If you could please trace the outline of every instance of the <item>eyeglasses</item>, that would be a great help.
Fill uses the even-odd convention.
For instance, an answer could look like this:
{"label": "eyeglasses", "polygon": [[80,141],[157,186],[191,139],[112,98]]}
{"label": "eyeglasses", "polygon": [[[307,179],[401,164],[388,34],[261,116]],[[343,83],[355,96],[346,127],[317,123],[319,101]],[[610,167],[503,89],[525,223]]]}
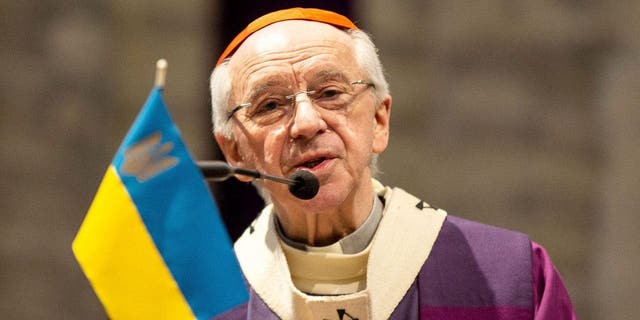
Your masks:
{"label": "eyeglasses", "polygon": [[229,114],[226,120],[228,122],[234,115],[238,115],[240,120],[245,120],[250,121],[260,126],[264,126],[272,124],[291,116],[300,96],[305,95],[309,98],[310,103],[323,109],[334,111],[342,110],[349,106],[359,94],[366,90],[357,91],[358,86],[365,86],[365,89],[376,86],[370,81],[366,80],[359,80],[351,82],[329,81],[313,88],[292,93],[290,88],[270,87],[260,92],[255,99],[246,103],[242,103],[234,107]]}

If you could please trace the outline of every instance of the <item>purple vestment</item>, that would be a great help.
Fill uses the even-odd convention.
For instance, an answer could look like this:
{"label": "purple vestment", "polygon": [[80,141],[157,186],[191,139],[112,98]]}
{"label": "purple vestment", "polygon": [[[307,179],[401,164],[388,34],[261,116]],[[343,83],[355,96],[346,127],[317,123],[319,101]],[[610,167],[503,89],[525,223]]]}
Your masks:
{"label": "purple vestment", "polygon": [[[501,319],[518,320],[522,319],[555,320],[576,319],[567,291],[544,249],[537,244],[530,241],[526,235],[473,222],[452,216],[447,216],[427,261],[423,265],[417,277],[391,315],[390,319],[415,320],[437,319],[446,320],[492,320]],[[215,319],[279,319],[253,290],[251,290],[249,302],[227,312]],[[351,320],[343,311],[337,310],[336,319]]]}

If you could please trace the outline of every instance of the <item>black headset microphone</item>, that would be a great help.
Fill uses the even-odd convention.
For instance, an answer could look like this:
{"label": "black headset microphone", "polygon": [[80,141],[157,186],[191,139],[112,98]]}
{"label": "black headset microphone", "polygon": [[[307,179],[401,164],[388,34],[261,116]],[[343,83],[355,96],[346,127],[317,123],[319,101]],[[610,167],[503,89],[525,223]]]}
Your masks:
{"label": "black headset microphone", "polygon": [[288,178],[279,177],[268,175],[258,171],[230,166],[228,163],[221,161],[197,161],[197,164],[205,178],[217,181],[223,181],[234,175],[242,175],[252,177],[258,179],[264,179],[286,184],[288,185],[289,192],[296,197],[303,200],[308,200],[313,198],[318,193],[319,187],[319,180],[314,174],[306,170],[301,170],[297,171]]}

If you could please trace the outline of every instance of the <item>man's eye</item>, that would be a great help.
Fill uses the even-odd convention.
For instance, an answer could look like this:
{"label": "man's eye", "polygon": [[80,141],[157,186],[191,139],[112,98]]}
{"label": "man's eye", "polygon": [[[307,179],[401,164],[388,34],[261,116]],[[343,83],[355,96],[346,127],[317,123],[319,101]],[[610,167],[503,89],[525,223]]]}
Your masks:
{"label": "man's eye", "polygon": [[281,104],[278,100],[269,100],[261,103],[255,108],[251,114],[252,115],[261,115],[272,112],[282,106],[282,102]]}
{"label": "man's eye", "polygon": [[275,109],[278,107],[278,103],[274,101],[271,101],[266,103],[261,106],[260,111],[270,111]]}
{"label": "man's eye", "polygon": [[318,93],[318,97],[321,99],[326,99],[335,98],[339,96],[340,94],[344,93],[344,91],[337,88],[325,88],[327,89],[320,90]]}

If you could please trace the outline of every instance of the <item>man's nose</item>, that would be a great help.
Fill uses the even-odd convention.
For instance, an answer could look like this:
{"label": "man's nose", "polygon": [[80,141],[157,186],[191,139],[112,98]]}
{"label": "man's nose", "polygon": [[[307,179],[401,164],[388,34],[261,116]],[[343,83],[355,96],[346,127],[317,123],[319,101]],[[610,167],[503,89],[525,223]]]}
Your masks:
{"label": "man's nose", "polygon": [[306,92],[301,92],[294,95],[293,100],[293,114],[290,132],[292,138],[296,138],[303,137],[310,138],[314,136],[318,133],[326,130],[327,125],[318,109],[314,106],[312,101]]}

